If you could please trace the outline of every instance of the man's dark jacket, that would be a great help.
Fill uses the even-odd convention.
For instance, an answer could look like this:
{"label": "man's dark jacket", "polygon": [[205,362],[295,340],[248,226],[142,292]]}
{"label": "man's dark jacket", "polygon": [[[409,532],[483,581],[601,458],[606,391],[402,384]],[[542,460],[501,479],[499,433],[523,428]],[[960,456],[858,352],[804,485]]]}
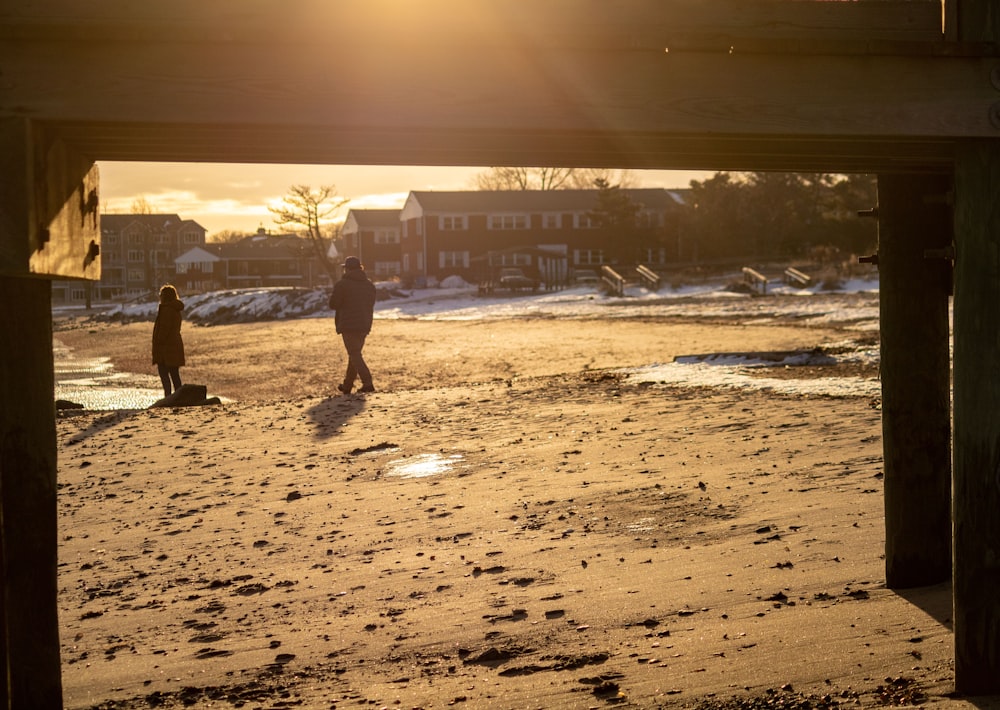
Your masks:
{"label": "man's dark jacket", "polygon": [[337,333],[369,333],[372,326],[374,305],[376,300],[376,288],[362,269],[348,269],[334,287],[328,305],[335,310],[335,325]]}

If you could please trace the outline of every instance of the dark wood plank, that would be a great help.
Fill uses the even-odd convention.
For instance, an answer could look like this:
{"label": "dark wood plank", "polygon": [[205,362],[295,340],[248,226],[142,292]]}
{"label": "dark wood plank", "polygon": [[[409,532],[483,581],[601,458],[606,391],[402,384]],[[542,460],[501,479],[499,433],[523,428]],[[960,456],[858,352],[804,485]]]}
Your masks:
{"label": "dark wood plank", "polygon": [[856,3],[773,0],[634,0],[612,4],[591,0],[428,2],[417,5],[407,0],[302,0],[291,9],[275,0],[248,0],[242,3],[183,0],[177,4],[37,0],[0,9],[0,114],[54,123],[87,158],[106,160],[184,160],[258,162],[601,165],[623,167],[814,170],[816,156],[831,156],[826,169],[861,171],[919,169],[949,161],[954,138],[998,136],[997,90],[990,82],[992,44],[961,45],[942,41],[940,5],[931,0]]}
{"label": "dark wood plank", "polygon": [[388,41],[408,43],[415,38],[481,46],[497,42],[545,46],[608,46],[625,42],[629,46],[662,46],[663,36],[692,33],[718,37],[745,37],[917,41],[941,39],[941,9],[938,0],[881,0],[877,2],[817,2],[813,0],[666,0],[540,0],[519,3],[506,0],[423,0],[419,3],[406,0],[297,0],[293,4],[276,0],[242,0],[238,3],[211,0],[175,0],[168,4],[108,0],[90,4],[69,0],[37,0],[5,4],[0,11],[0,29],[9,38],[90,38],[96,41],[162,41],[163,35],[181,35],[191,42],[251,42],[261,47],[288,42],[367,43],[390,46]]}
{"label": "dark wood plank", "polygon": [[949,321],[949,302],[952,260],[925,256],[927,250],[943,251],[952,244],[952,216],[946,198],[951,189],[951,176],[905,175],[880,175],[878,181],[878,215],[882,402],[886,544],[886,582],[895,589],[925,586],[945,581],[951,577],[951,441]]}
{"label": "dark wood plank", "polygon": [[86,123],[54,126],[67,142],[96,159],[264,163],[464,165],[536,165],[690,169],[873,172],[951,171],[954,143],[945,139],[881,140],[813,137],[790,141],[775,137],[718,136],[550,131],[462,130],[443,131],[424,127],[390,129],[354,127],[344,130],[318,127]]}
{"label": "dark wood plank", "polygon": [[963,144],[956,160],[956,261],[954,311],[954,585],[955,676],[958,692],[972,695],[1000,693],[1000,559],[1000,487],[997,480],[1000,469],[1000,437],[997,426],[1000,403],[1000,355],[1000,259],[1000,141]]}
{"label": "dark wood plank", "polygon": [[0,118],[0,186],[6,198],[0,205],[0,274],[51,276],[92,279],[100,278],[100,247],[98,173],[93,161],[83,158],[62,140],[49,140],[39,124],[17,118]]}
{"label": "dark wood plank", "polygon": [[3,614],[0,618],[4,665],[0,686],[7,701],[4,708],[62,708],[57,603],[57,570],[56,445],[54,405],[50,283],[43,279],[0,276],[0,300],[9,306],[0,310],[0,332],[4,333],[0,353],[0,485],[0,556],[2,560],[2,592]]}
{"label": "dark wood plank", "polygon": [[[969,695],[1000,694],[1000,552],[1000,484],[1000,439],[996,418],[1000,407],[1000,379],[996,375],[1000,366],[1000,259],[1000,141],[963,141],[957,146],[955,172],[955,226],[956,248],[954,314],[954,444],[953,505],[954,553],[953,586],[956,690]],[[948,17],[954,19],[959,40],[1000,40],[1000,18],[994,0],[950,0]]]}
{"label": "dark wood plank", "polygon": [[980,57],[936,56],[799,55],[793,60],[783,53],[653,50],[609,52],[578,50],[526,52],[504,47],[462,51],[425,47],[409,52],[373,44],[362,49],[320,45],[263,49],[220,43],[193,44],[169,36],[153,43],[11,42],[0,44],[5,86],[0,96],[0,114],[28,115],[37,120],[95,122],[313,126],[341,130],[364,128],[401,129],[544,131],[775,136],[801,139],[820,135],[844,137],[996,137],[1000,131],[989,119],[999,94],[989,80],[989,64]]}

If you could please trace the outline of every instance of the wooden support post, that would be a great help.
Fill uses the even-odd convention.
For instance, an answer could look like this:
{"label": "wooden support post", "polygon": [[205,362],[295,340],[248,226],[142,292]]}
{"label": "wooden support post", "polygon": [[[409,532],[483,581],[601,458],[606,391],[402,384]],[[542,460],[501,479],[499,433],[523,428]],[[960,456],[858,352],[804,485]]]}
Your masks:
{"label": "wooden support post", "polygon": [[[57,564],[56,449],[50,280],[32,272],[32,262],[66,263],[68,269],[83,270],[84,251],[64,250],[62,223],[74,230],[82,228],[78,205],[88,170],[85,165],[56,159],[63,169],[55,179],[45,167],[50,164],[48,150],[39,152],[28,121],[0,121],[0,304],[0,334],[0,572],[0,661],[0,708],[61,708],[61,675],[57,605]],[[75,219],[66,210],[49,208],[49,204],[70,205]]]}
{"label": "wooden support post", "polygon": [[944,251],[952,243],[952,215],[945,199],[951,188],[950,176],[922,175],[878,175],[878,195],[882,401],[883,413],[886,579],[890,589],[923,586],[946,581],[951,573],[951,460],[949,323],[948,310],[952,264],[950,258],[926,254],[930,250]]}
{"label": "wooden support post", "polygon": [[51,316],[51,284],[47,279],[0,276],[0,302],[9,306],[0,309],[0,402],[0,516],[0,563],[2,567],[2,636],[4,708],[62,708],[61,674],[57,606],[57,563],[56,448]]}
{"label": "wooden support post", "polygon": [[960,146],[956,158],[955,193],[956,258],[954,312],[954,618],[956,690],[965,695],[1000,695],[1000,500],[1000,308],[1000,141],[978,141]]}
{"label": "wooden support post", "polygon": [[57,140],[49,140],[39,126],[26,119],[4,119],[0,121],[0,302],[6,305],[0,312],[0,456],[0,674],[0,708],[61,708],[62,702],[57,603],[57,564],[56,449],[50,276],[99,279],[98,179],[95,164]]}

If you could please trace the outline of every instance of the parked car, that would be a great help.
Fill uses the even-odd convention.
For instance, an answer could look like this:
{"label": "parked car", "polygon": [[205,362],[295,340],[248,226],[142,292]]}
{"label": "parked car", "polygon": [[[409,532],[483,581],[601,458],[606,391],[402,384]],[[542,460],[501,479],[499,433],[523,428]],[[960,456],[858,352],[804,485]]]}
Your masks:
{"label": "parked car", "polygon": [[522,289],[536,289],[538,285],[537,281],[529,277],[520,268],[508,267],[500,269],[499,278],[499,283],[500,287],[513,290]]}
{"label": "parked car", "polygon": [[592,269],[575,269],[573,275],[573,281],[577,284],[596,284],[600,283],[601,279],[597,271]]}

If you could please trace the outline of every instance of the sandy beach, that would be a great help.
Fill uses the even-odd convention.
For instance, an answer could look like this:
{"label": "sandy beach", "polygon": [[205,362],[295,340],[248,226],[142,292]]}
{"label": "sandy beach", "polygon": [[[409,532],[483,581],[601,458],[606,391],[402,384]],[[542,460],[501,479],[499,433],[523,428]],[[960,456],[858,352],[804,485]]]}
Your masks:
{"label": "sandy beach", "polygon": [[[65,413],[59,417],[60,603],[66,708],[331,708],[872,707],[919,702],[956,707],[1000,707],[997,702],[954,698],[949,586],[895,592],[884,587],[881,428],[878,403],[871,398],[781,394],[753,389],[689,387],[631,380],[624,371],[690,354],[809,349],[843,340],[843,331],[794,323],[680,322],[645,319],[600,320],[378,321],[366,350],[379,392],[366,396],[334,396],[345,359],[327,318],[184,329],[190,363],[181,373],[226,403],[187,409]],[[120,372],[148,372],[149,323],[118,324],[58,322],[56,337],[80,355],[109,354]],[[877,378],[877,366],[784,367],[781,378]]]}

